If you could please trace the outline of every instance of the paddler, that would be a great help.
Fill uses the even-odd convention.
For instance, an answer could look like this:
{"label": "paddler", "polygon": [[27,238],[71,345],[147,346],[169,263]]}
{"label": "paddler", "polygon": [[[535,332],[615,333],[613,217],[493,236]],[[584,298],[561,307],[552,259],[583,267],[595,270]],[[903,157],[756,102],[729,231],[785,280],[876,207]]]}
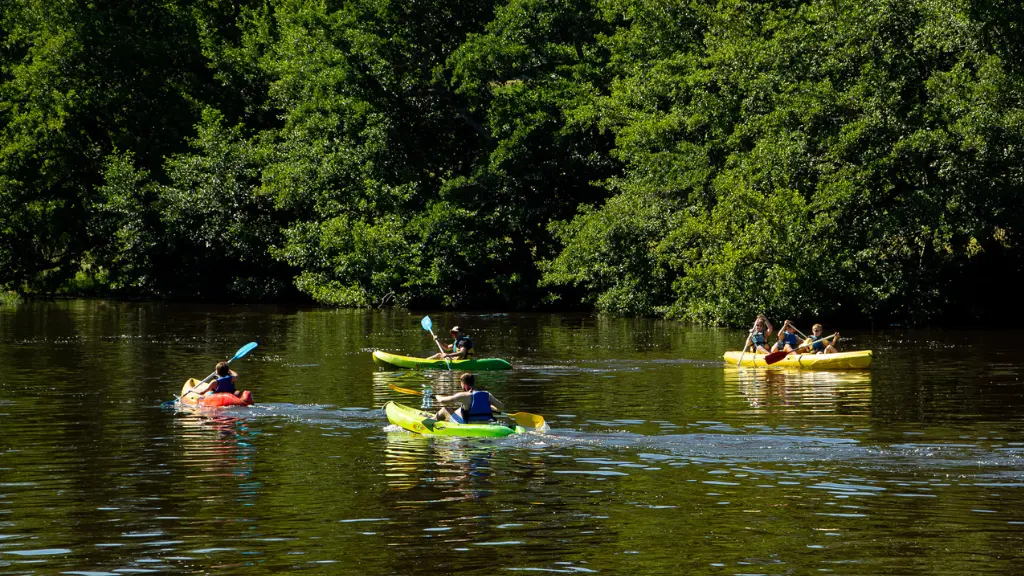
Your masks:
{"label": "paddler", "polygon": [[767,335],[772,332],[772,326],[764,314],[759,314],[756,318],[748,339],[749,347],[748,351],[763,354],[769,354],[767,340]]}
{"label": "paddler", "polygon": [[221,361],[215,367],[216,379],[210,385],[208,389],[209,393],[231,393],[237,396],[241,397],[241,392],[236,389],[235,384],[238,374],[229,368],[229,364],[225,361]]}
{"label": "paddler", "polygon": [[778,340],[773,346],[771,350],[773,352],[782,351],[787,352],[791,352],[797,349],[799,345],[799,340],[796,333],[796,329],[791,323],[788,318],[778,333]]}
{"label": "paddler", "polygon": [[459,407],[451,412],[448,407],[442,407],[435,416],[435,420],[447,420],[461,424],[489,422],[493,419],[493,412],[503,410],[503,404],[489,392],[477,389],[475,375],[467,372],[460,375],[460,384],[462,388],[462,392],[447,396],[435,396],[438,401],[444,403],[460,403]]}
{"label": "paddler", "polygon": [[823,326],[819,324],[812,325],[812,336],[808,338],[801,347],[805,346],[810,347],[811,352],[817,354],[829,354],[839,352],[835,346],[840,334],[836,332],[833,337],[831,343],[827,343],[825,338],[822,337]]}
{"label": "paddler", "polygon": [[459,326],[455,326],[451,329],[450,333],[454,340],[453,344],[449,345],[442,345],[436,335],[433,337],[436,343],[451,352],[443,353],[439,352],[429,357],[429,359],[471,359],[474,353],[472,340],[462,332]]}

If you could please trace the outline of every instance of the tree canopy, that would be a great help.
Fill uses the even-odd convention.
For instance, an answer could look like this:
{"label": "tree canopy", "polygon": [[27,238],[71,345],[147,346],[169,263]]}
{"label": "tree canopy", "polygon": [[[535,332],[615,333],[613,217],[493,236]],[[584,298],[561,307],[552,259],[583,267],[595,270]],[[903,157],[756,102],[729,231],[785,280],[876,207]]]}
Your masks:
{"label": "tree canopy", "polygon": [[100,293],[129,298],[177,298],[257,301],[307,299],[327,305],[537,309],[590,307],[618,315],[657,315],[710,324],[745,325],[756,313],[858,322],[995,323],[1013,300],[1024,266],[1021,238],[1024,201],[1024,7],[1008,0],[506,0],[492,3],[445,0],[91,2],[12,0],[0,6],[0,289],[31,295]]}

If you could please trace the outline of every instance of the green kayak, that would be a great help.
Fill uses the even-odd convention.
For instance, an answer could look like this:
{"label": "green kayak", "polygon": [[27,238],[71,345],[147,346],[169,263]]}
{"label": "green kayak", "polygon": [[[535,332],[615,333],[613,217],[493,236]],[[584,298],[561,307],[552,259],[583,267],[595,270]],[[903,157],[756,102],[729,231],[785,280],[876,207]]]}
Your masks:
{"label": "green kayak", "polygon": [[408,431],[424,435],[475,437],[502,437],[517,433],[522,433],[527,430],[518,426],[514,429],[506,426],[493,423],[463,424],[446,421],[436,421],[433,414],[390,401],[383,406],[388,419],[392,423]]}
{"label": "green kayak", "polygon": [[378,350],[374,350],[373,355],[374,362],[379,366],[394,369],[447,370],[462,370],[469,371],[492,370],[506,370],[512,368],[511,364],[505,360],[497,358],[480,358],[446,361],[442,359],[437,360],[397,355]]}

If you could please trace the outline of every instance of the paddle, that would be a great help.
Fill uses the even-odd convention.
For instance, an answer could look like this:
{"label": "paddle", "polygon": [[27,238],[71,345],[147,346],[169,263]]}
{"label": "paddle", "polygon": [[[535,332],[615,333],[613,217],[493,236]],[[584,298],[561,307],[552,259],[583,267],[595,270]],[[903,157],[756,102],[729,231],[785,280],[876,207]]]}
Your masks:
{"label": "paddle", "polygon": [[741,354],[736,364],[737,367],[740,367],[742,360],[746,350],[750,343],[751,334],[748,333],[748,335],[742,348]]}
{"label": "paddle", "polygon": [[[789,351],[782,350],[770,353],[765,355],[764,359],[767,365],[773,364],[781,360],[790,354],[795,353],[802,348],[806,348],[812,344],[803,343],[799,345],[796,349]],[[827,340],[827,339],[835,336],[836,334],[832,335],[821,340]]]}
{"label": "paddle", "polygon": [[421,319],[421,327],[426,330],[430,332],[442,355],[445,360],[448,370],[451,371],[451,363],[449,359],[445,356],[445,352],[443,348],[437,338],[432,329],[432,322],[429,316],[426,316]]}
{"label": "paddle", "polygon": [[[518,412],[514,413],[507,413],[506,415],[514,420],[518,424],[526,428],[541,428],[545,426],[545,421],[543,417],[535,414],[523,412]],[[389,387],[401,393],[422,396],[426,396],[423,392],[397,386],[389,383]],[[436,399],[436,395],[431,395],[432,398]]]}
{"label": "paddle", "polygon": [[[228,364],[245,356],[252,350],[258,346],[258,342],[250,342],[239,349],[232,358],[227,361]],[[200,385],[198,385],[190,390],[190,392],[196,392],[198,395],[204,393],[208,388],[208,386],[201,391],[198,390],[199,386],[206,383],[217,375],[215,371],[201,381]],[[180,401],[181,396],[176,396],[174,400],[163,403],[165,406]]]}

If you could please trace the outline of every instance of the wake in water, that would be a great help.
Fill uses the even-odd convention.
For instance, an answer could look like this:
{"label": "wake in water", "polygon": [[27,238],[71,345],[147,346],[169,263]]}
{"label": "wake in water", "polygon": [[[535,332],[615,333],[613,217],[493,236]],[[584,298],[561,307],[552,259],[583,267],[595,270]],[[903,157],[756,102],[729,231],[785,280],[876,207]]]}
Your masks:
{"label": "wake in water", "polygon": [[[995,443],[987,441],[871,444],[861,439],[822,435],[819,430],[813,434],[794,434],[790,428],[779,434],[767,427],[759,427],[755,434],[714,422],[703,423],[704,431],[681,434],[676,433],[648,435],[622,430],[592,431],[558,426],[566,422],[559,421],[548,433],[528,433],[500,439],[473,440],[499,446],[503,449],[523,449],[549,451],[580,449],[628,453],[645,462],[657,462],[660,466],[713,465],[781,465],[854,466],[859,469],[903,473],[946,473],[956,475],[973,475],[973,470],[984,469],[990,471],[983,476],[1011,481],[1024,480],[1024,443]],[[339,430],[361,430],[414,435],[389,424],[381,409],[345,408],[315,404],[282,404],[260,404],[248,409],[215,411],[215,416],[190,414],[182,416],[197,418],[210,417],[239,419],[254,427],[262,423],[285,422],[320,428],[323,433]],[[643,421],[615,422],[591,422],[586,424],[637,424]],[[432,438],[434,442],[452,442],[452,439]]]}

